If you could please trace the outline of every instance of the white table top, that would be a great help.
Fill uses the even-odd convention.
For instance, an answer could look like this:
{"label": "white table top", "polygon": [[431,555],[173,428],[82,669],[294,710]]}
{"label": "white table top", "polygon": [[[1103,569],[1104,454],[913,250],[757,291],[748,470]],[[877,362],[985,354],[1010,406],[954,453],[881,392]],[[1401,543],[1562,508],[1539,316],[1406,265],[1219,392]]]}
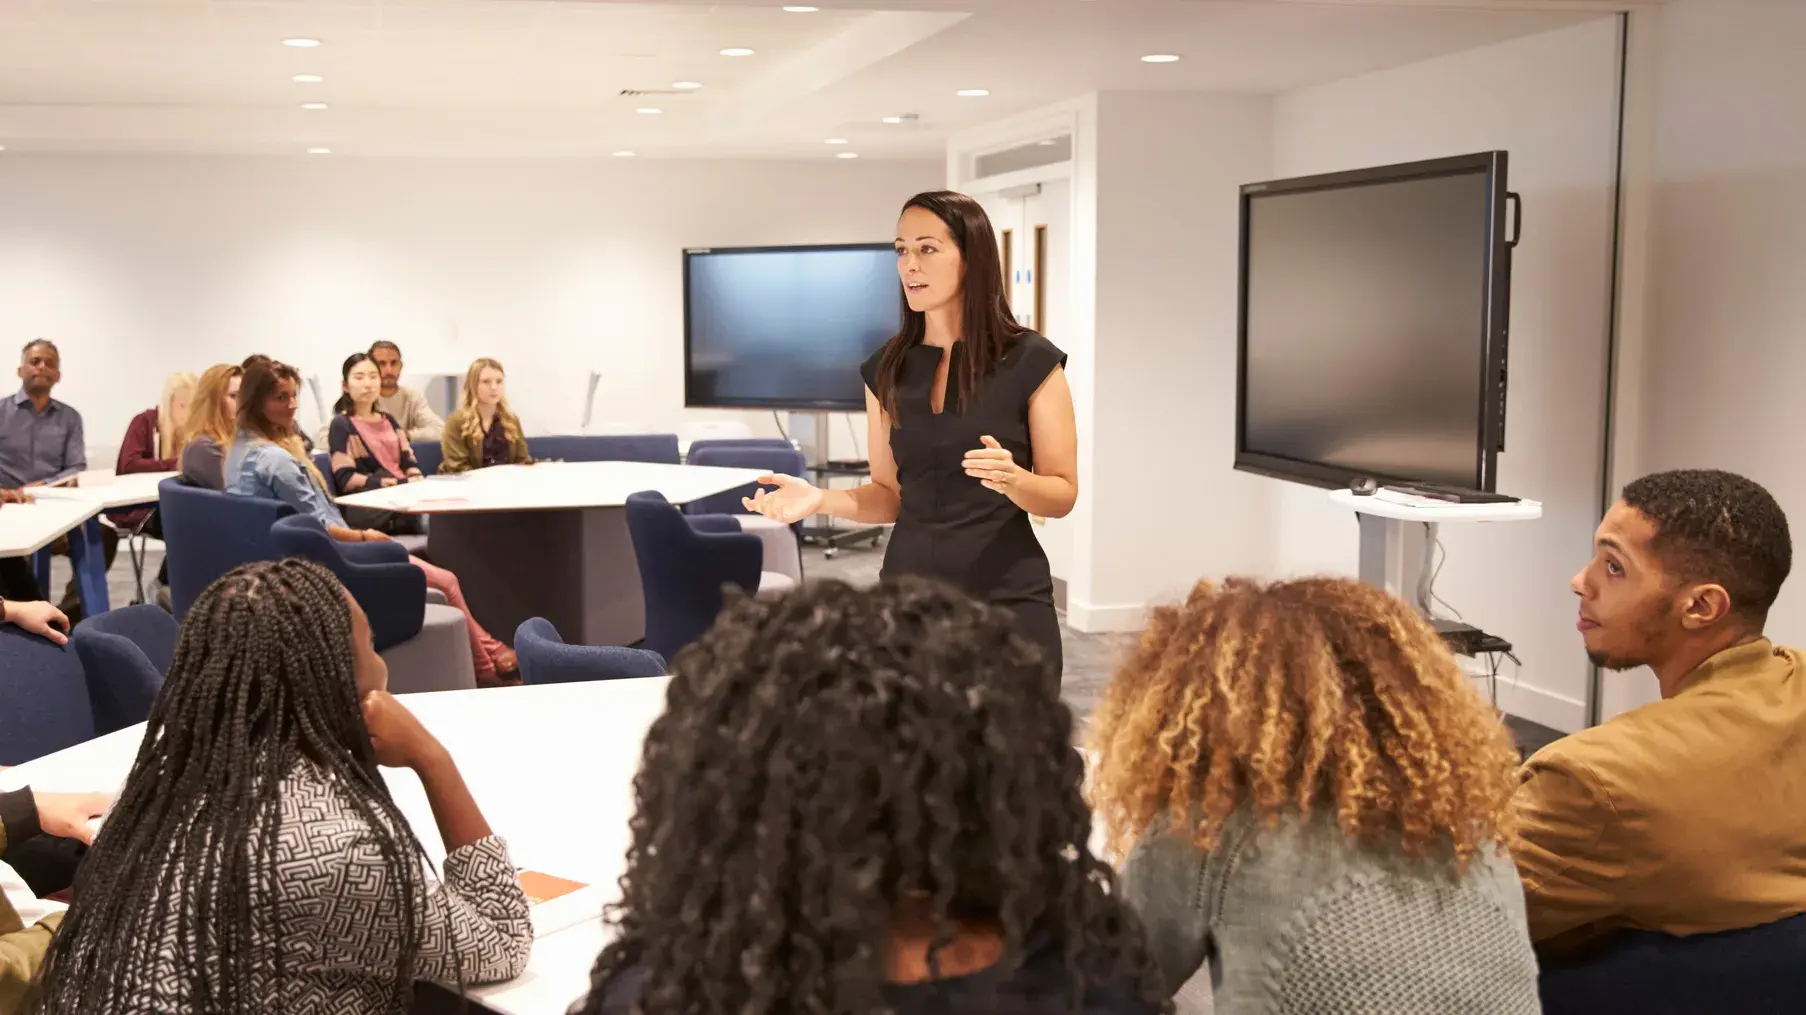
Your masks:
{"label": "white table top", "polygon": [[1342,489],[1330,492],[1330,499],[1336,504],[1363,514],[1403,521],[1442,523],[1447,522],[1495,522],[1533,520],[1542,517],[1541,502],[1526,500],[1506,503],[1480,504],[1452,503],[1383,490],[1364,496]]}
{"label": "white table top", "polygon": [[43,496],[47,491],[35,487],[32,492],[38,501],[30,504],[7,504],[0,507],[0,558],[30,556],[99,513],[104,507],[91,499],[62,499]]}
{"label": "white table top", "polygon": [[683,504],[752,483],[762,474],[758,470],[627,462],[545,463],[525,466],[498,466],[452,476],[436,476],[420,482],[338,498],[340,505],[371,507],[412,514],[470,513],[622,506],[630,494],[656,490],[674,504]]}
{"label": "white table top", "polygon": [[[593,917],[536,939],[528,969],[516,980],[472,989],[470,994],[505,1015],[560,1015],[588,989],[588,973],[606,937],[600,907],[615,897],[630,838],[633,782],[646,729],[663,709],[667,679],[654,678],[413,694],[401,699],[450,751],[492,828],[507,840],[516,866],[589,883]],[[136,755],[143,728],[139,724],[0,774],[0,789],[29,784],[39,791],[112,791],[122,784]],[[420,783],[409,770],[383,769],[393,796],[435,864],[442,862],[444,851]]]}
{"label": "white table top", "polygon": [[82,474],[81,485],[71,487],[33,488],[33,495],[41,499],[80,500],[96,503],[101,510],[110,510],[156,503],[159,499],[158,486],[164,480],[179,476],[178,472],[151,472],[104,476],[92,479],[88,473]]}

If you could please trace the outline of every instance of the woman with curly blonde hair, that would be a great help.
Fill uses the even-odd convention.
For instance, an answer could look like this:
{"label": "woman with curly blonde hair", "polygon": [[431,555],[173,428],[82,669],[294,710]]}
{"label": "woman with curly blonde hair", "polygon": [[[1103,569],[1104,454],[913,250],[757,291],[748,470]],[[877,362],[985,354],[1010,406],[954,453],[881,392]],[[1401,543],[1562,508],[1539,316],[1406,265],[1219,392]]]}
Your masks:
{"label": "woman with curly blonde hair", "polygon": [[1347,580],[1318,578],[1263,585],[1242,579],[1197,586],[1183,606],[1158,610],[1138,648],[1115,675],[1094,728],[1093,799],[1115,857],[1124,856],[1123,895],[1140,912],[1168,987],[1176,991],[1208,960],[1217,1015],[1306,1012],[1495,1015],[1538,1012],[1536,975],[1519,880],[1506,850],[1508,809],[1518,758],[1507,732],[1424,620],[1405,603],[1373,587]]}

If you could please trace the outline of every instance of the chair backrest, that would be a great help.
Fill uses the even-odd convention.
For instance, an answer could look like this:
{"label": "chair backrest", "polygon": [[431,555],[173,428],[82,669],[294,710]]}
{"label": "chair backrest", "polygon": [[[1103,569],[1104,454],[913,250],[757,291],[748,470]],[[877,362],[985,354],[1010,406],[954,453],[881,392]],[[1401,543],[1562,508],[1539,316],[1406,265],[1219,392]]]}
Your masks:
{"label": "chair backrest", "polygon": [[[802,477],[807,467],[803,453],[787,444],[775,445],[744,444],[733,442],[715,442],[702,448],[692,447],[686,461],[690,465],[753,469]],[[741,499],[752,496],[758,484],[748,484],[738,488],[691,502],[684,508],[687,514],[725,513],[730,514],[746,513]]]}
{"label": "chair backrest", "polygon": [[15,766],[91,739],[96,735],[94,716],[82,665],[73,648],[57,645],[8,625],[0,625],[0,708],[0,765]]}
{"label": "chair backrest", "polygon": [[625,504],[626,520],[638,563],[645,602],[646,628],[644,647],[669,660],[708,629],[723,605],[722,586],[735,583],[750,595],[758,590],[763,556],[763,541],[758,535],[740,532],[701,532],[657,491],[631,494]]}
{"label": "chair backrest", "polygon": [[235,567],[258,561],[276,559],[279,555],[270,536],[270,527],[276,520],[294,513],[288,505],[272,499],[235,495],[182,484],[178,479],[169,479],[159,484],[159,499],[174,617],[179,621],[203,589]]}
{"label": "chair backrest", "polygon": [[638,649],[607,646],[567,645],[549,620],[535,617],[523,622],[517,629],[514,642],[523,681],[526,685],[642,677],[663,676],[667,671],[664,659],[655,653]]}
{"label": "chair backrest", "polygon": [[418,466],[423,474],[429,476],[437,474],[443,461],[443,445],[441,441],[409,441]]}
{"label": "chair backrest", "polygon": [[527,438],[529,453],[534,459],[573,462],[629,461],[679,465],[678,439],[674,433],[650,433],[646,434],[548,435]]}
{"label": "chair backrest", "polygon": [[1806,913],[1747,929],[1683,937],[1643,931],[1621,932],[1602,949],[1570,962],[1544,961],[1538,986],[1546,1015],[1664,1015],[1703,1012],[1726,1015],[1806,1011]]}
{"label": "chair backrest", "polygon": [[117,609],[91,618],[76,626],[70,638],[86,678],[96,735],[101,735],[145,721],[162,687],[173,653],[178,627],[173,618],[153,603]]}
{"label": "chair backrest", "polygon": [[691,461],[697,453],[723,447],[766,447],[795,448],[794,444],[785,438],[767,437],[748,437],[744,438],[712,438],[693,440],[686,451],[686,461]]}
{"label": "chair backrest", "polygon": [[274,522],[269,533],[281,556],[311,560],[330,569],[364,610],[371,628],[377,652],[413,639],[423,627],[426,601],[426,573],[408,561],[369,563],[350,560],[319,522],[310,516],[292,515]]}
{"label": "chair backrest", "polygon": [[332,468],[330,452],[323,450],[315,450],[312,455],[313,462],[327,486],[328,492],[331,496],[337,497],[340,493]]}

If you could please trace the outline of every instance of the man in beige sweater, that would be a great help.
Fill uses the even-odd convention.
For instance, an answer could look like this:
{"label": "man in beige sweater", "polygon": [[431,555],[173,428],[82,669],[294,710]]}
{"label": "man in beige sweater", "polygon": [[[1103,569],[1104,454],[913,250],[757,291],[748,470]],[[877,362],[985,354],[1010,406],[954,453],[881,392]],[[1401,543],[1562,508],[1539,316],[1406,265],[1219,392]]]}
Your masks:
{"label": "man in beige sweater", "polygon": [[1525,893],[1531,936],[1543,957],[1565,956],[1621,930],[1646,930],[1685,935],[1754,927],[1806,911],[1806,658],[1763,637],[1767,614],[1791,568],[1791,542],[1785,515],[1765,489],[1740,475],[1702,470],[1653,474],[1631,483],[1597,529],[1594,556],[1570,584],[1579,597],[1577,625],[1594,664],[1620,671],[1648,666],[1659,682],[1663,699],[1556,742],[1527,761],[1515,800],[1520,837],[1514,851]]}
{"label": "man in beige sweater", "polygon": [[433,412],[421,390],[402,387],[399,383],[403,368],[401,351],[395,343],[385,340],[373,343],[369,353],[379,369],[381,385],[376,407],[394,418],[411,442],[441,440],[444,422]]}

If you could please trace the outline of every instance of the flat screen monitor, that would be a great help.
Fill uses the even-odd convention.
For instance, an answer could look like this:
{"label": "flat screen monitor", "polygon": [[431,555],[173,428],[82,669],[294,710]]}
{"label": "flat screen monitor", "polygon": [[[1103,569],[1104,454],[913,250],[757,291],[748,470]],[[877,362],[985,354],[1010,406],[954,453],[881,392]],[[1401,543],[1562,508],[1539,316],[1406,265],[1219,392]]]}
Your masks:
{"label": "flat screen monitor", "polygon": [[1356,478],[1426,482],[1491,492],[1504,433],[1505,359],[1511,261],[1505,220],[1507,153],[1492,153],[1245,186],[1241,195],[1241,285],[1236,468],[1319,486],[1344,486]]}
{"label": "flat screen monitor", "polygon": [[836,411],[863,411],[866,403],[859,365],[900,330],[901,291],[893,243],[875,244],[687,250],[684,256],[686,406],[697,407]]}

